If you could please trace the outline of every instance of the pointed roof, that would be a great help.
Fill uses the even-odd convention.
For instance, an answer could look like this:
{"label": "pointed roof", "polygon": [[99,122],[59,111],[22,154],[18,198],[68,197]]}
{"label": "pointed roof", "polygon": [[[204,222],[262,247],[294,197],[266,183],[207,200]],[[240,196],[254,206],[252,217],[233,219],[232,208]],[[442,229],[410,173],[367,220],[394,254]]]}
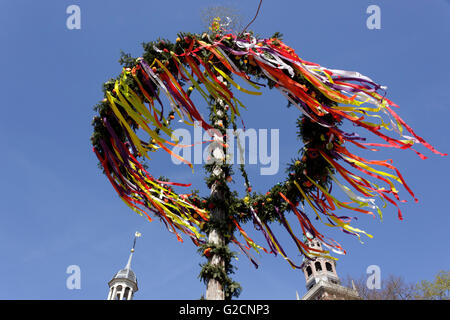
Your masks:
{"label": "pointed roof", "polygon": [[111,281],[115,280],[116,279],[126,279],[132,282],[137,285],[137,279],[135,274],[131,268],[131,264],[133,256],[135,250],[136,238],[141,236],[140,232],[136,232],[135,235],[132,249],[127,263],[124,269],[119,270],[115,275]]}
{"label": "pointed roof", "polygon": [[135,283],[137,283],[137,279],[135,274],[131,268],[131,263],[134,251],[132,248],[132,252],[130,254],[127,264],[124,269],[122,269],[115,275],[113,279],[127,279]]}

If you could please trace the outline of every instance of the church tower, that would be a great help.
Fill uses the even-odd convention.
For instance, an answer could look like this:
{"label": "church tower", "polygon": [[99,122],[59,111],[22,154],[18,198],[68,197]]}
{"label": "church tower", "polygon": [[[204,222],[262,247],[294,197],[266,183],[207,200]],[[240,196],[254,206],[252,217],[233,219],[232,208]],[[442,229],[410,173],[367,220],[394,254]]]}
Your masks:
{"label": "church tower", "polygon": [[[304,261],[303,270],[306,282],[307,293],[303,296],[302,300],[351,300],[360,299],[360,298],[355,288],[350,289],[341,285],[340,280],[337,274],[335,261],[331,259],[320,257],[315,258],[317,259]],[[322,246],[320,241],[314,238],[310,240],[305,237],[305,239],[310,247],[315,249],[322,250]]]}
{"label": "church tower", "polygon": [[133,300],[134,293],[138,291],[137,279],[135,273],[131,269],[131,263],[133,255],[135,250],[136,238],[141,236],[140,232],[136,232],[135,235],[133,245],[127,264],[124,269],[119,270],[115,275],[108,283],[110,289],[108,295],[107,300]]}

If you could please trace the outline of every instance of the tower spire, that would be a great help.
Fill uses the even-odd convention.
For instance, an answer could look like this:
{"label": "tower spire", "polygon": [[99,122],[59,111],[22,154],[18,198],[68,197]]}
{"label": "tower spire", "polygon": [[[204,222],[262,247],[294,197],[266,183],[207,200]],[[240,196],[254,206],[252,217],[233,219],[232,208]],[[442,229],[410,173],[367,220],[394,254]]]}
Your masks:
{"label": "tower spire", "polygon": [[141,237],[141,233],[136,231],[134,237],[133,245],[125,268],[119,271],[108,284],[110,288],[107,300],[131,300],[135,292],[138,291],[137,280],[135,274],[131,268],[131,264],[133,256],[135,250],[136,240],[139,237]]}
{"label": "tower spire", "polygon": [[133,253],[133,250],[130,254],[127,264],[125,268],[125,269],[129,270],[131,267],[131,263],[134,251]]}
{"label": "tower spire", "polygon": [[135,249],[136,243],[136,239],[139,237],[141,237],[141,233],[137,231],[135,233],[132,249],[130,251],[130,255],[126,266],[125,269],[125,270],[129,271],[127,273],[128,276],[130,269],[131,271],[131,263],[132,259]]}

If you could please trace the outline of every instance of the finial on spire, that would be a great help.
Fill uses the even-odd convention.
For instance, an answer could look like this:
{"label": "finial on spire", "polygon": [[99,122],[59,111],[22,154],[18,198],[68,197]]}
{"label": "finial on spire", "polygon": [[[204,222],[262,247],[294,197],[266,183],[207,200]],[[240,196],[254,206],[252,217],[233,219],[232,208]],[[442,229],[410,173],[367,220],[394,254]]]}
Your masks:
{"label": "finial on spire", "polygon": [[142,236],[142,234],[140,232],[136,231],[135,234],[133,245],[132,249],[131,250],[132,254],[135,250],[136,240],[137,238]]}
{"label": "finial on spire", "polygon": [[130,258],[129,256],[128,262],[125,268],[126,269],[130,269],[131,265],[131,262],[133,254],[135,250],[136,240],[137,238],[142,236],[142,234],[136,230],[135,235],[132,248],[131,251]]}
{"label": "finial on spire", "polygon": [[131,268],[131,263],[133,254],[135,250],[136,240],[137,238],[142,236],[142,234],[140,232],[136,231],[133,243],[133,247],[132,247],[130,255],[126,266],[125,269],[129,271]]}

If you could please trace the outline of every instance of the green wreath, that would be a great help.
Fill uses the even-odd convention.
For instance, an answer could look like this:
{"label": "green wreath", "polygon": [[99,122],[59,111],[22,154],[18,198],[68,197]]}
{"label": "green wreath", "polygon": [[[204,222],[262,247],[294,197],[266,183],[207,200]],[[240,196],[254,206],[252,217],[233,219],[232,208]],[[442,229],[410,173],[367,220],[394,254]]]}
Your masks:
{"label": "green wreath", "polygon": [[[181,233],[186,234],[209,260],[202,267],[200,278],[206,282],[215,278],[224,287],[226,299],[240,294],[240,286],[228,277],[233,271],[230,261],[234,255],[227,246],[231,242],[236,244],[257,267],[257,263],[250,253],[249,249],[282,255],[293,268],[302,268],[288,256],[268,224],[277,221],[283,226],[302,254],[309,260],[321,255],[329,257],[329,249],[339,254],[346,251],[336,242],[319,233],[304,208],[309,207],[314,218],[358,237],[365,232],[349,225],[353,217],[336,215],[337,209],[344,208],[353,213],[382,214],[375,197],[396,206],[400,199],[394,183],[402,184],[415,200],[415,196],[391,161],[368,160],[348,152],[346,142],[365,149],[384,146],[411,150],[414,143],[421,143],[435,153],[441,154],[413,132],[391,108],[397,106],[385,97],[385,89],[360,73],[329,69],[299,58],[291,48],[284,44],[278,33],[268,39],[257,39],[251,32],[239,35],[225,34],[216,26],[211,34],[179,34],[174,44],[166,40],[145,43],[143,56],[136,59],[124,53],[120,61],[124,69],[119,76],[106,82],[103,87],[104,99],[94,107],[98,114],[93,120],[94,131],[91,140],[101,168],[123,201],[133,210],[151,220],[153,216],[158,217],[181,242]],[[261,94],[258,90],[264,86],[278,89],[300,113],[297,121],[298,137],[304,144],[299,151],[300,155],[288,166],[286,179],[272,187],[265,194],[253,193],[244,165],[238,166],[246,185],[246,196],[242,198],[228,187],[233,172],[225,157],[218,157],[213,151],[218,148],[227,148],[227,142],[235,137],[226,136],[226,130],[231,127],[237,129],[236,120],[244,106],[231,90],[231,86],[248,94]],[[151,176],[143,162],[150,159],[151,152],[162,149],[192,167],[187,161],[172,153],[171,148],[179,145],[177,141],[171,143],[172,121],[177,118],[190,125],[197,120],[211,135],[211,162],[204,166],[209,173],[206,182],[212,192],[210,196],[202,197],[196,191],[189,194],[177,194],[173,188],[191,186]],[[345,119],[385,140],[385,144],[369,143],[357,134],[343,132],[339,127]],[[241,226],[250,221],[264,236],[268,247],[256,244]],[[189,96],[195,90],[206,101],[210,112],[210,119],[204,119]],[[292,212],[298,220],[304,239],[300,240],[295,229],[290,226],[286,218],[287,212]],[[348,198],[346,203],[337,199],[330,193],[333,185],[342,189]],[[311,248],[305,238],[316,238],[326,249]],[[233,77],[240,77],[253,89],[246,89],[234,82]],[[217,232],[223,241],[211,242],[204,236]],[[397,140],[382,132],[385,128],[401,135]],[[167,96],[171,109],[162,103],[160,95]],[[234,236],[237,230],[244,238],[243,244]],[[224,264],[210,263],[217,256]],[[404,127],[411,136],[403,135]],[[144,132],[148,138],[139,137]]]}

